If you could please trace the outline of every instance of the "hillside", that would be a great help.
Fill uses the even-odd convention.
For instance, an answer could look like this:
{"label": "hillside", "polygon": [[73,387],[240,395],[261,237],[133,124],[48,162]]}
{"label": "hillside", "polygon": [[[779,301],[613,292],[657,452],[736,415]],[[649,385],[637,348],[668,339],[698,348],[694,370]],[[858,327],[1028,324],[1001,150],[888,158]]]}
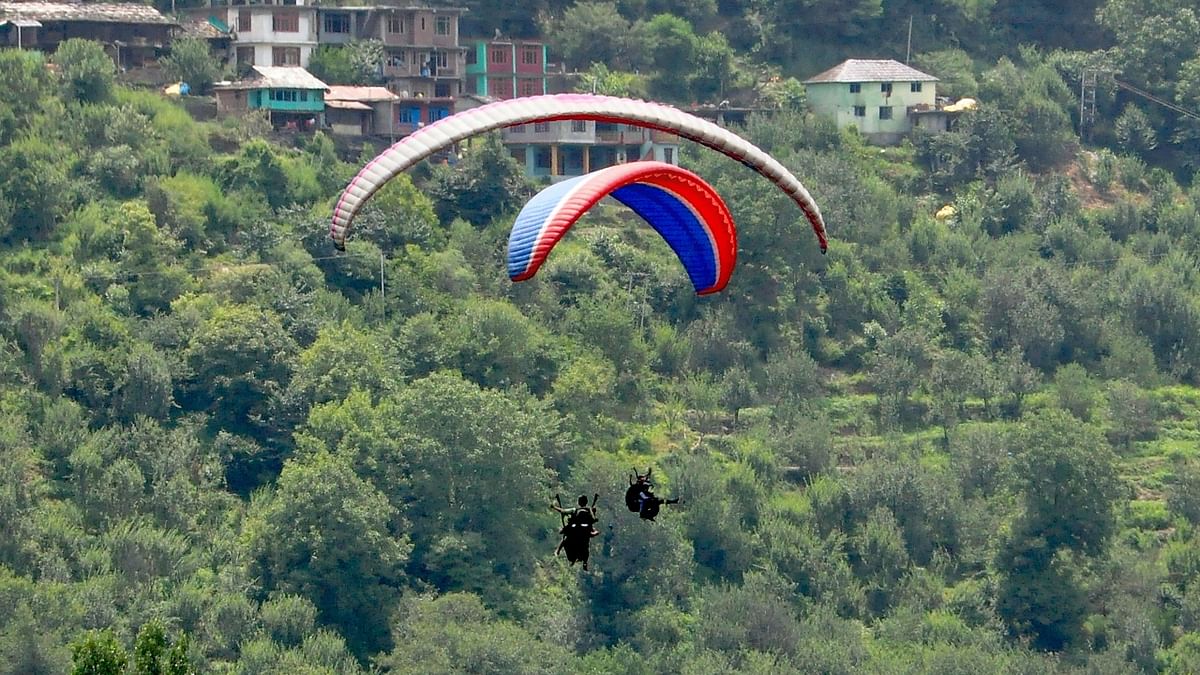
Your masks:
{"label": "hillside", "polygon": [[[968,58],[943,78],[983,102],[948,131],[882,149],[807,112],[798,100],[737,130],[794,170],[823,207],[832,245],[823,257],[796,205],[757,174],[706,148],[687,145],[683,163],[713,184],[732,210],[740,234],[737,270],[724,293],[699,298],[661,237],[616,203],[588,214],[529,282],[510,283],[502,256],[515,213],[533,189],[495,138],[473,144],[456,166],[424,166],[394,180],[368,203],[343,255],[326,238],[332,203],[355,171],[323,134],[270,137],[249,118],[197,122],[174,100],[118,86],[99,46],[74,44],[53,72],[36,52],[0,50],[0,496],[0,673],[357,673],[858,673],[1190,673],[1200,671],[1200,218],[1200,188],[1190,182],[1188,121],[1113,95],[1089,145],[1077,142],[1074,69],[1084,55],[1124,27],[1141,5],[1109,0],[1084,31],[1012,22]],[[560,519],[549,507],[555,495],[600,494],[600,529],[586,573],[554,555]],[[837,50],[884,30],[907,4],[839,3]],[[683,498],[649,524],[623,508],[628,473],[650,466],[660,495]],[[946,3],[938,6],[979,15],[953,28],[961,40],[998,15],[1040,17],[1050,2]],[[725,31],[759,5],[724,1],[690,23]],[[832,5],[777,3],[768,44],[783,44],[783,9],[800,19]],[[1184,104],[1194,53],[1156,84]],[[1003,51],[993,39],[1044,38],[1046,48]],[[653,2],[618,9],[641,18],[685,7]],[[739,60],[759,58],[730,37]],[[1120,56],[1134,37],[1111,37]],[[543,4],[560,20],[572,8]]]}

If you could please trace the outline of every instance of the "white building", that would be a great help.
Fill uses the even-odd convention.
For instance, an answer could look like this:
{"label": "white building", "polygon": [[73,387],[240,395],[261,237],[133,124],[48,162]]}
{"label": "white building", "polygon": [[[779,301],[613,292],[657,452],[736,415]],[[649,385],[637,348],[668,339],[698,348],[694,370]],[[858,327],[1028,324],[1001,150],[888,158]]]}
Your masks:
{"label": "white building", "polygon": [[913,129],[913,109],[929,110],[935,107],[937,78],[893,60],[872,60],[850,59],[805,81],[809,106],[816,113],[835,119],[838,127],[855,126],[872,141],[885,144],[898,142],[901,137]]}
{"label": "white building", "polygon": [[193,16],[213,17],[227,26],[232,36],[232,56],[239,65],[282,66],[307,67],[312,52],[318,45],[317,10],[308,0],[266,0],[253,4],[239,4],[240,0],[214,0],[213,6],[187,11]]}

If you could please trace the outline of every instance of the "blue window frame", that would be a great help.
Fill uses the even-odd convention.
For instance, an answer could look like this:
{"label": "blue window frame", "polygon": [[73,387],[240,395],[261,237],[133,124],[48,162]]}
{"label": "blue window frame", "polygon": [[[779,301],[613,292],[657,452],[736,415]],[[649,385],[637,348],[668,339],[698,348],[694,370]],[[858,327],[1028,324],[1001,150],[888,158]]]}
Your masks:
{"label": "blue window frame", "polygon": [[415,125],[421,122],[421,109],[418,107],[400,107],[398,113],[398,123]]}

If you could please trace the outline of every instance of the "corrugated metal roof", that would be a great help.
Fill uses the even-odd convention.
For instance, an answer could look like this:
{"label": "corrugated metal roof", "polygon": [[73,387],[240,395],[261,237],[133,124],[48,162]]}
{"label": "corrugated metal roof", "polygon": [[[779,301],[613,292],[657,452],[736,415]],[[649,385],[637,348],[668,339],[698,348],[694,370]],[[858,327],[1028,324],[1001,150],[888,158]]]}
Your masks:
{"label": "corrugated metal roof", "polygon": [[936,77],[922,72],[894,60],[850,59],[803,82],[807,84],[822,83],[890,82],[895,81],[939,81]]}
{"label": "corrugated metal roof", "polygon": [[385,87],[373,86],[358,86],[328,85],[328,92],[325,97],[326,100],[370,102],[377,101],[396,101],[400,98]]}
{"label": "corrugated metal roof", "polygon": [[19,20],[35,20],[45,22],[89,22],[143,24],[177,25],[176,22],[166,17],[152,6],[132,3],[100,3],[66,2],[60,3],[38,2],[10,2],[0,2],[0,19]]}
{"label": "corrugated metal roof", "polygon": [[275,89],[327,90],[328,86],[301,67],[283,67],[255,65],[251,67],[257,76],[223,85],[214,85],[216,89],[242,90],[276,88]]}
{"label": "corrugated metal roof", "polygon": [[372,108],[366,104],[354,101],[336,100],[331,100],[325,99],[325,105],[330,108],[363,111],[372,111]]}

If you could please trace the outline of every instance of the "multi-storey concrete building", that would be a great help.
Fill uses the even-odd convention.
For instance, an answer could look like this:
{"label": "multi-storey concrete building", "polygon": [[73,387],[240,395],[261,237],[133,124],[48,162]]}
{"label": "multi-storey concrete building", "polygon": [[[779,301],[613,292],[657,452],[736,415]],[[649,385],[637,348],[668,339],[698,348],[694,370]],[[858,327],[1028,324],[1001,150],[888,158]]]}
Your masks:
{"label": "multi-storey concrete building", "polygon": [[233,59],[241,66],[293,66],[306,67],[312,52],[318,44],[317,9],[307,0],[210,0],[209,7],[184,10],[189,15],[205,19],[214,18],[229,29],[232,36]]}
{"label": "multi-storey concrete building", "polygon": [[470,93],[501,99],[547,94],[547,80],[546,73],[547,51],[544,43],[526,40],[506,40],[494,39],[489,41],[475,41],[469,44],[466,54],[466,68],[467,88]]}
{"label": "multi-storey concrete building", "polygon": [[319,8],[319,42],[323,44],[343,44],[358,40],[379,40],[383,45],[385,53],[380,73],[388,89],[398,96],[396,133],[403,134],[454,113],[454,100],[462,93],[466,48],[459,44],[459,18],[465,10],[461,8],[390,5],[367,6],[323,6]]}
{"label": "multi-storey concrete building", "polygon": [[600,168],[636,160],[654,160],[678,165],[680,139],[672,134],[625,124],[575,120],[531,124],[505,129],[502,133],[503,141],[513,155],[525,168],[526,175],[533,177],[548,177],[552,179],[582,175]]}

